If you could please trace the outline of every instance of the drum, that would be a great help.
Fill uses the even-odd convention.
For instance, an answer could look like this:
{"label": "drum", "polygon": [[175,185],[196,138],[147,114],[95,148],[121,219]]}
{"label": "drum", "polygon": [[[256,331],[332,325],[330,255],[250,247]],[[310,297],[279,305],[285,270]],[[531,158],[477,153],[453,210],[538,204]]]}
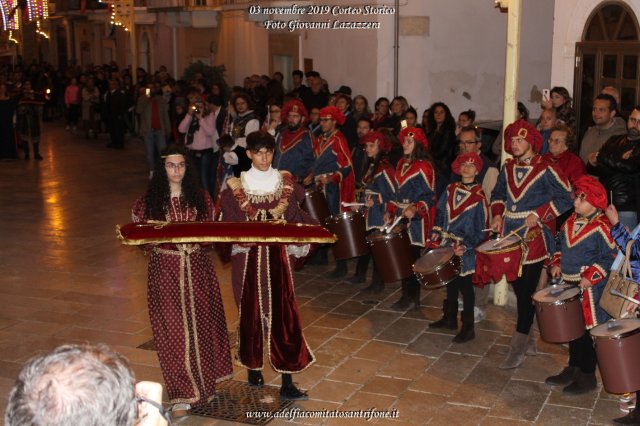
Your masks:
{"label": "drum", "polygon": [[514,235],[509,237],[497,240],[489,240],[476,247],[476,267],[474,281],[482,284],[486,284],[492,282],[498,282],[505,274],[507,281],[512,282],[521,275],[521,266],[524,259],[524,250],[520,239]]}
{"label": "drum", "polygon": [[417,260],[413,267],[413,270],[418,280],[425,289],[434,289],[444,286],[459,276],[461,269],[461,258],[455,255],[452,247],[442,247],[434,249],[425,254]]}
{"label": "drum", "polygon": [[625,319],[610,320],[606,323],[595,327],[589,330],[594,341],[598,364],[605,390],[610,393],[620,394],[630,392],[634,392],[640,388],[640,364],[637,357],[640,352],[640,319],[629,318]]}
{"label": "drum", "polygon": [[331,216],[331,215],[326,198],[322,190],[318,188],[314,189],[313,188],[305,190],[305,199],[301,207],[314,219],[323,225],[326,219]]}
{"label": "drum", "polygon": [[389,233],[376,231],[367,236],[366,239],[370,247],[371,253],[377,266],[378,271],[384,283],[389,283],[398,281],[408,277],[412,274],[413,258],[410,240],[405,228],[402,231]]}
{"label": "drum", "polygon": [[566,284],[561,284],[548,287],[536,292],[532,297],[535,305],[536,315],[542,339],[547,342],[552,343],[565,343],[581,337],[585,334],[585,328],[580,291],[578,287]]}
{"label": "drum", "polygon": [[343,212],[326,220],[325,225],[327,229],[338,237],[337,242],[333,244],[332,248],[335,259],[340,260],[347,259],[364,255],[369,252],[369,248],[366,242],[366,225],[364,215],[356,212]]}

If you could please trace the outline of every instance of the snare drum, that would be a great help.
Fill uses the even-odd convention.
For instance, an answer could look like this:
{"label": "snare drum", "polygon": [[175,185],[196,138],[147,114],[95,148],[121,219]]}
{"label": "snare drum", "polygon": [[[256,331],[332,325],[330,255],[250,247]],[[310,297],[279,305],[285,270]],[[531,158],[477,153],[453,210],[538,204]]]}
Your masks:
{"label": "snare drum", "polygon": [[378,272],[385,283],[389,283],[399,281],[412,275],[413,256],[411,248],[411,244],[405,228],[400,232],[393,232],[389,233],[376,231],[367,236],[366,239],[371,249],[371,253],[376,263]]}
{"label": "snare drum", "polygon": [[461,258],[455,255],[453,248],[449,246],[437,248],[430,251],[418,259],[413,267],[413,269],[418,281],[422,284],[425,289],[433,289],[445,286],[454,279],[459,276],[461,269]]}
{"label": "snare drum", "polygon": [[337,241],[332,247],[334,256],[336,260],[340,260],[347,259],[364,255],[369,252],[369,248],[366,242],[366,225],[364,216],[360,213],[356,212],[343,212],[326,220],[325,225],[327,229],[338,237]]}
{"label": "snare drum", "polygon": [[305,199],[301,206],[311,217],[322,225],[324,225],[326,219],[330,217],[331,215],[326,198],[322,190],[318,188],[313,188],[305,190]]}
{"label": "snare drum", "polygon": [[595,348],[599,367],[604,387],[607,392],[618,394],[637,391],[640,387],[640,364],[637,357],[640,352],[640,319],[629,318],[623,319],[611,320],[589,330],[595,343]]}
{"label": "snare drum", "polygon": [[552,343],[565,343],[582,337],[585,333],[585,326],[580,295],[580,290],[578,287],[566,284],[561,284],[548,287],[536,292],[532,297],[535,305],[536,315],[542,339],[547,342]]}
{"label": "snare drum", "polygon": [[474,281],[483,285],[492,282],[498,282],[504,274],[508,282],[514,282],[521,274],[521,268],[523,260],[524,251],[522,242],[517,236],[510,236],[509,237],[497,240],[489,240],[476,247],[476,265]]}

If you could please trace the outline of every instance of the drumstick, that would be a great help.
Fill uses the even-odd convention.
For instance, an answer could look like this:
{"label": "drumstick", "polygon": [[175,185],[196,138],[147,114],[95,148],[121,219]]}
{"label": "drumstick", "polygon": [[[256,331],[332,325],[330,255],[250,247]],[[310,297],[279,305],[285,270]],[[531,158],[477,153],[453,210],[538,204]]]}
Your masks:
{"label": "drumstick", "polygon": [[627,296],[617,290],[612,288],[609,293],[619,297],[620,297],[637,305],[640,305],[640,301],[637,300]]}
{"label": "drumstick", "polygon": [[387,233],[390,233],[395,226],[402,220],[402,216],[398,216],[390,226],[385,229],[386,234]]}
{"label": "drumstick", "polygon": [[496,240],[495,241],[492,246],[493,247],[495,247],[505,239],[513,235],[514,235],[521,230],[527,227],[526,224],[523,225],[515,229],[508,234]]}
{"label": "drumstick", "polygon": [[364,203],[350,202],[342,202],[342,206],[346,207],[350,207],[354,206],[359,207],[366,205]]}

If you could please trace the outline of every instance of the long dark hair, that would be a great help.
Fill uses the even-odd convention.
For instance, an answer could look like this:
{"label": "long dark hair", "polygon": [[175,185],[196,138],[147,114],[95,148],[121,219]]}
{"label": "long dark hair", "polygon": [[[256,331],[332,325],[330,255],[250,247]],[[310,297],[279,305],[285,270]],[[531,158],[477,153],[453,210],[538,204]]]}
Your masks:
{"label": "long dark hair", "polygon": [[171,200],[170,199],[170,190],[169,181],[165,167],[165,158],[170,155],[182,155],[185,159],[186,168],[184,177],[182,181],[180,201],[181,205],[186,202],[186,208],[194,208],[197,212],[196,220],[205,220],[207,213],[207,209],[202,191],[199,177],[196,170],[192,164],[185,148],[177,145],[169,145],[161,154],[156,164],[153,176],[149,183],[149,186],[145,195],[146,213],[147,218],[154,220],[165,220]]}
{"label": "long dark hair", "polygon": [[[445,103],[441,102],[437,102],[432,104],[429,108],[430,112],[428,116],[428,127],[430,133],[444,133],[448,131],[454,132],[456,127],[456,122],[449,108]],[[442,107],[445,112],[445,119],[443,123],[441,128],[439,128],[435,120],[435,109],[438,107]]]}

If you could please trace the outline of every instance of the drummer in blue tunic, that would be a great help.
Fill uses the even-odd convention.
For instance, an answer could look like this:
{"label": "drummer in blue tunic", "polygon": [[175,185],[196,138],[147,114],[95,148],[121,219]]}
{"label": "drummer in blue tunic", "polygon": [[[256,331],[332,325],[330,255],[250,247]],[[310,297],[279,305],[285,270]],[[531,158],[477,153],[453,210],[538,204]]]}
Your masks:
{"label": "drummer in blue tunic", "polygon": [[[384,217],[388,203],[394,198],[396,189],[395,171],[387,156],[393,146],[379,131],[373,131],[361,136],[359,143],[363,145],[367,158],[367,168],[362,180],[364,187],[364,197],[362,201],[365,205],[366,209],[365,213],[366,229],[368,233],[383,229],[385,224]],[[354,283],[365,282],[365,277],[371,255],[367,254],[358,258],[355,275],[350,281]],[[368,292],[379,293],[384,289],[384,284],[374,261],[373,273],[371,284],[364,290]],[[353,211],[357,211],[359,207],[353,207]]]}
{"label": "drummer in blue tunic", "polygon": [[[607,196],[605,188],[594,177],[583,175],[575,181],[575,196],[574,203],[575,211],[563,225],[559,234],[559,247],[552,260],[552,277],[561,277],[565,282],[577,284],[583,291],[582,310],[587,330],[605,322],[611,317],[599,306],[609,270],[617,252],[615,243],[610,233],[611,225],[603,212],[607,209]],[[587,393],[598,388],[595,375],[596,361],[596,354],[590,334],[586,331],[583,336],[569,343],[569,365],[558,374],[547,378],[545,382],[550,385],[565,386],[562,393],[575,395]]]}
{"label": "drummer in blue tunic", "polygon": [[[312,171],[316,186],[323,189],[332,216],[343,212],[351,211],[350,207],[346,207],[341,203],[351,203],[355,201],[355,182],[351,156],[345,136],[338,130],[338,126],[344,124],[345,118],[342,112],[334,106],[326,106],[320,112],[320,123],[323,133],[313,141],[313,152],[315,160],[312,166]],[[347,265],[346,260],[337,260],[335,270],[329,274],[329,278],[343,278],[347,273]],[[320,263],[326,263],[327,247],[318,250],[318,255],[321,259]]]}
{"label": "drummer in blue tunic", "polygon": [[[403,158],[398,162],[395,175],[398,186],[395,197],[387,206],[388,214],[385,216],[396,217],[404,217],[408,222],[408,233],[412,247],[414,261],[419,258],[421,249],[426,246],[434,220],[436,199],[435,190],[435,172],[432,164],[428,157],[429,142],[421,128],[407,127],[400,132],[399,139],[403,145]],[[402,280],[402,289],[401,298],[391,306],[393,309],[404,310],[412,306],[417,310],[420,306],[420,286],[414,274]]]}
{"label": "drummer in blue tunic", "polygon": [[313,148],[313,137],[305,124],[308,120],[308,113],[302,102],[296,99],[292,99],[284,104],[282,110],[282,116],[287,121],[287,126],[278,136],[276,140],[276,149],[274,154],[273,167],[278,170],[284,170],[289,172],[296,176],[298,183],[311,184],[313,180],[311,169],[314,161]]}
{"label": "drummer in blue tunic", "polygon": [[517,300],[517,316],[516,329],[512,336],[508,355],[499,367],[503,369],[517,368],[524,360],[526,353],[535,353],[535,336],[531,331],[535,313],[531,298],[537,287],[545,259],[555,251],[555,243],[551,229],[555,229],[555,219],[571,207],[571,186],[562,171],[537,154],[542,146],[542,137],[536,128],[525,120],[520,119],[506,127],[504,134],[504,150],[515,157],[506,161],[500,172],[491,196],[491,229],[504,235],[519,229],[517,235],[525,241],[525,257],[522,267],[522,275],[511,283]]}
{"label": "drummer in blue tunic", "polygon": [[453,338],[453,342],[460,343],[466,342],[475,338],[474,323],[474,312],[475,296],[472,281],[472,275],[475,270],[475,247],[486,240],[489,216],[487,200],[481,185],[476,182],[476,178],[483,167],[483,161],[477,153],[470,152],[459,154],[451,166],[454,173],[461,176],[461,181],[449,184],[446,190],[440,198],[436,210],[436,221],[430,238],[442,247],[453,246],[454,254],[462,257],[460,275],[447,285],[447,297],[443,303],[444,316],[440,320],[430,324],[430,328],[444,328],[457,330],[458,292],[462,294],[463,300],[462,327],[459,333]]}

